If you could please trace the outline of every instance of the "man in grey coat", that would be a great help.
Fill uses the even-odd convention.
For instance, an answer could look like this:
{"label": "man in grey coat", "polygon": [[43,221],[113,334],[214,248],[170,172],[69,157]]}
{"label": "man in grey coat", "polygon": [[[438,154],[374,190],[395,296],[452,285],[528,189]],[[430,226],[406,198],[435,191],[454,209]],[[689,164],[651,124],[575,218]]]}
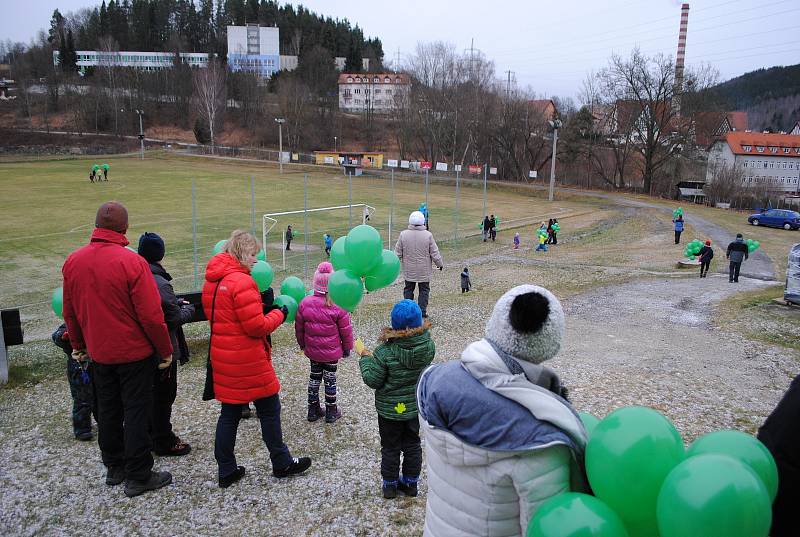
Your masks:
{"label": "man in grey coat", "polygon": [[738,283],[739,276],[741,265],[744,260],[748,259],[749,255],[748,247],[743,238],[742,234],[738,233],[735,240],[728,245],[726,254],[726,258],[730,259],[729,274],[729,283]]}
{"label": "man in grey coat", "polygon": [[419,211],[415,211],[410,214],[408,229],[401,232],[395,247],[395,252],[401,261],[402,271],[405,282],[403,297],[413,301],[415,288],[418,284],[419,289],[417,301],[422,311],[422,316],[427,318],[427,308],[429,297],[432,268],[433,263],[442,271],[443,266],[443,260],[433,236],[425,227],[425,216]]}

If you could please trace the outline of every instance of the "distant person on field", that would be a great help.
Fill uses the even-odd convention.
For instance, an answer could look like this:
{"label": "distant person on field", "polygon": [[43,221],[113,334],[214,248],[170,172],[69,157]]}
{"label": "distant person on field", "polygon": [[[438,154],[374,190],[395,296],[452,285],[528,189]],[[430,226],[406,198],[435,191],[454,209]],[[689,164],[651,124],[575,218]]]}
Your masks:
{"label": "distant person on field", "polygon": [[415,302],[405,299],[395,304],[391,312],[391,327],[384,328],[379,338],[380,343],[373,353],[362,347],[358,349],[360,356],[359,365],[363,381],[375,391],[375,405],[378,415],[378,426],[381,444],[381,462],[382,492],[385,499],[396,498],[398,490],[408,497],[416,497],[418,493],[418,482],[422,466],[422,449],[419,434],[420,424],[417,411],[416,388],[420,373],[434,360],[435,346],[430,337],[430,323],[422,318],[421,310]]}
{"label": "distant person on field", "polygon": [[177,298],[171,283],[172,277],[161,264],[165,254],[165,244],[162,238],[155,233],[146,232],[139,237],[137,252],[147,261],[160,295],[162,309],[173,349],[173,361],[169,367],[155,372],[153,395],[152,425],[153,451],[160,456],[186,456],[191,450],[191,445],[181,440],[173,431],[171,420],[172,410],[177,394],[177,382],[178,362],[183,365],[189,361],[189,348],[181,326],[191,320],[195,312],[194,306]]}
{"label": "distant person on field", "polygon": [[491,214],[493,215],[490,215],[489,223],[490,227],[490,237],[493,243],[494,242],[495,242],[497,231],[497,221],[495,215]]}
{"label": "distant person on field", "polygon": [[106,181],[108,181],[108,168],[103,168],[103,173],[105,182]]}
{"label": "distant person on field", "polygon": [[460,280],[462,293],[468,292],[471,288],[471,284],[470,275],[468,267],[465,267],[460,276]]}
{"label": "distant person on field", "polygon": [[330,257],[330,253],[332,246],[333,241],[331,235],[326,233],[324,236],[324,240],[325,252],[327,257]]}
{"label": "distant person on field", "polygon": [[488,215],[487,217],[486,215],[482,223],[483,242],[487,242],[491,226]]}
{"label": "distant person on field", "polygon": [[[328,293],[328,280],[334,269],[330,262],[322,262],[318,266],[313,279],[313,295],[302,300],[297,311],[295,321],[295,333],[298,344],[310,362],[310,376],[308,386],[308,421],[313,422],[323,417],[327,423],[335,423],[342,415],[337,400],[336,372],[339,360],[348,356],[353,348],[353,332],[349,313],[333,303]],[[320,404],[319,393],[320,386],[324,380],[325,408]]]}
{"label": "distant person on field", "polygon": [[415,287],[419,286],[418,297],[417,301],[421,309],[423,318],[427,317],[427,311],[430,289],[430,281],[432,273],[432,264],[443,270],[443,260],[433,236],[425,227],[425,217],[421,212],[415,211],[410,214],[408,229],[401,231],[395,247],[395,252],[400,259],[405,285],[403,294],[404,298],[413,300]]}
{"label": "distant person on field", "polygon": [[569,491],[584,492],[586,487],[583,465],[587,433],[557,374],[543,363],[557,355],[563,343],[565,316],[558,299],[545,289],[534,285],[521,285],[505,293],[494,306],[485,329],[485,337],[467,345],[459,358],[432,365],[421,374],[417,390],[417,402],[426,455],[428,490],[424,533],[425,537],[472,536],[524,536],[529,522],[541,505],[552,497]]}
{"label": "distant person on field", "polygon": [[547,236],[546,243],[548,244],[552,244],[553,242],[553,219],[551,218],[548,222],[546,230],[547,232]]}
{"label": "distant person on field", "polygon": [[750,257],[747,244],[744,241],[742,234],[740,233],[736,235],[735,240],[728,245],[725,258],[730,260],[729,271],[729,283],[738,283],[739,275],[742,262]]}
{"label": "distant person on field", "polygon": [[286,251],[291,251],[290,246],[291,242],[293,239],[293,234],[291,225],[288,225],[286,231],[285,230]]}
{"label": "distant person on field", "polygon": [[700,262],[700,277],[702,278],[706,277],[710,267],[710,263],[714,256],[714,252],[710,240],[706,240],[704,245],[701,249],[698,254],[698,258]]}
{"label": "distant person on field", "polygon": [[521,240],[520,238],[520,234],[517,232],[516,232],[513,239],[514,249],[519,249]]}
{"label": "distant person on field", "polygon": [[91,170],[89,174],[89,179],[93,184],[95,177],[95,171],[93,170]]}
{"label": "distant person on field", "polygon": [[98,209],[90,243],[72,253],[63,265],[63,315],[75,359],[80,362],[91,356],[98,415],[98,440],[103,462],[107,468],[106,484],[113,486],[125,482],[125,495],[132,497],[170,484],[173,478],[169,472],[154,472],[150,426],[152,412],[154,375],[156,371],[168,369],[172,363],[172,346],[162,310],[159,293],[147,262],[140,256],[127,248],[128,212],[122,204],[108,201]]}
{"label": "distant person on field", "polygon": [[684,225],[683,214],[677,216],[677,218],[673,219],[675,239],[675,244],[680,244],[680,236],[684,229]]}
{"label": "distant person on field", "polygon": [[558,230],[555,228],[558,227],[558,220],[554,218],[553,220],[553,224],[551,227],[552,231],[551,238],[551,243],[555,245],[557,245],[557,236]]}
{"label": "distant person on field", "polygon": [[81,441],[93,441],[92,425],[91,420],[94,409],[94,394],[91,379],[92,365],[88,355],[77,356],[83,360],[74,359],[72,355],[73,350],[70,344],[66,324],[62,323],[51,336],[54,344],[63,350],[67,358],[67,375],[72,401],[72,422],[74,438]]}

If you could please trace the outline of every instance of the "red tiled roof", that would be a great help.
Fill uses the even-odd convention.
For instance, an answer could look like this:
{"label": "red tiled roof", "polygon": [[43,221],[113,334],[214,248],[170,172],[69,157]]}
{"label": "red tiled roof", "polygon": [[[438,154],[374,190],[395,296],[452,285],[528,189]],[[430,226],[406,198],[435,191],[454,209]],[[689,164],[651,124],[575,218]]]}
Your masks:
{"label": "red tiled roof", "polygon": [[409,84],[410,80],[408,75],[404,73],[341,73],[338,78],[338,84],[359,83],[370,84]]}
{"label": "red tiled roof", "polygon": [[[733,153],[737,155],[752,155],[800,157],[800,136],[785,134],[763,133],[733,131],[725,134],[724,139]],[[790,148],[789,154],[784,152],[784,148]],[[774,153],[771,148],[777,148]],[[764,148],[759,152],[758,148]]]}
{"label": "red tiled roof", "polygon": [[744,131],[748,129],[748,119],[747,112],[739,111],[733,111],[726,114],[727,118],[732,129],[739,131]]}
{"label": "red tiled roof", "polygon": [[550,99],[540,99],[538,100],[529,100],[528,104],[531,108],[533,112],[548,120],[552,119],[557,113],[557,109],[554,102]]}

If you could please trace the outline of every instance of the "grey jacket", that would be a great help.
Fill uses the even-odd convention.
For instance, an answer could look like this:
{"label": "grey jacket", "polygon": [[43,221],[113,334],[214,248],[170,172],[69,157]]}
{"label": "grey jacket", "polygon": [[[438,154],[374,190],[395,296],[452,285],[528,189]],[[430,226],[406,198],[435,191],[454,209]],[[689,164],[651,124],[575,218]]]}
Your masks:
{"label": "grey jacket", "polygon": [[401,261],[402,272],[405,281],[416,282],[430,282],[433,263],[439,268],[443,268],[443,260],[432,234],[426,230],[424,225],[409,225],[408,229],[401,232],[395,247],[395,252]]}
{"label": "grey jacket", "polygon": [[730,243],[727,249],[726,256],[729,257],[730,261],[736,263],[740,263],[749,257],[749,254],[747,245],[742,238],[737,238],[732,242]]}

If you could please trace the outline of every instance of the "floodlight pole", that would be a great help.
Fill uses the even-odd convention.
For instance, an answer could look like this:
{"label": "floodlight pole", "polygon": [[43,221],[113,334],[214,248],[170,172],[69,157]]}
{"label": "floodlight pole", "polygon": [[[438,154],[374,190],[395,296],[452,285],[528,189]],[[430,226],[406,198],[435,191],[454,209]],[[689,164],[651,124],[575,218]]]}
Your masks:
{"label": "floodlight pole", "polygon": [[561,128],[562,124],[561,120],[556,119],[548,122],[553,132],[553,141],[551,161],[551,170],[549,190],[548,200],[553,202],[554,196],[555,174],[556,159],[558,135],[558,130]]}
{"label": "floodlight pole", "polygon": [[488,163],[484,165],[484,171],[483,194],[483,217],[487,217],[487,191],[488,169]]}
{"label": "floodlight pole", "polygon": [[143,121],[143,117],[144,111],[139,109],[134,110],[138,115],[139,119],[140,133],[139,132],[140,148],[140,159],[143,160],[144,158],[144,142]]}
{"label": "floodlight pole", "polygon": [[285,122],[285,118],[275,118],[275,122],[279,125],[279,153],[278,157],[279,165],[279,172],[281,175],[283,171],[282,160],[282,153],[283,155],[282,146],[282,126]]}

